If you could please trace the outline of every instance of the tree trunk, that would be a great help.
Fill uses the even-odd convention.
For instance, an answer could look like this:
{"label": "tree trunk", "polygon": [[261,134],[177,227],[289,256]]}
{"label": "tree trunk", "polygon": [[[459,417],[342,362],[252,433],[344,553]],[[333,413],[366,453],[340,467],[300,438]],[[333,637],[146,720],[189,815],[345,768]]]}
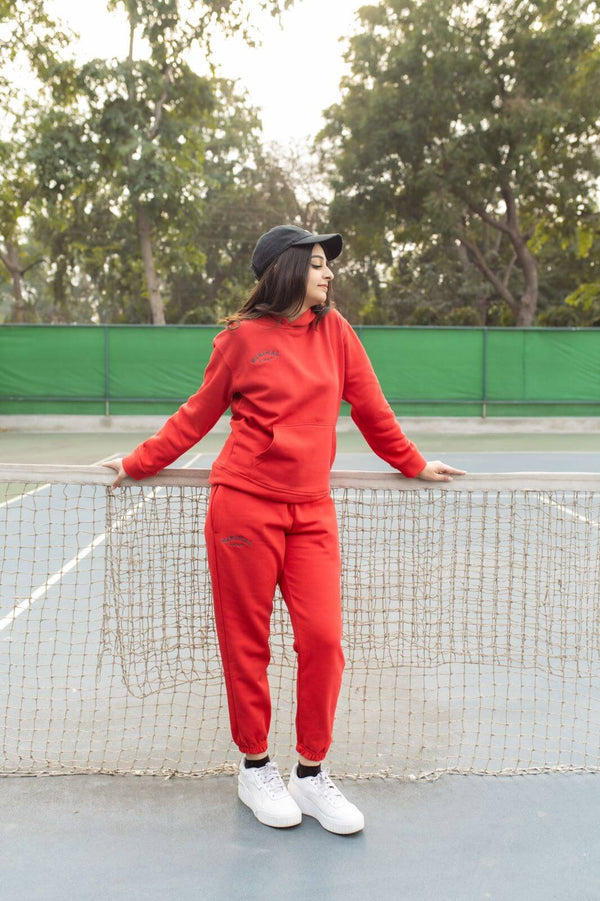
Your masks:
{"label": "tree trunk", "polygon": [[462,245],[471,253],[473,264],[487,280],[493,289],[493,293],[505,302],[513,312],[516,320],[518,313],[518,305],[508,286],[488,262],[475,241],[471,240],[466,237],[466,230],[463,226],[459,239]]}
{"label": "tree trunk", "polygon": [[19,264],[18,251],[16,245],[12,242],[6,241],[6,254],[2,254],[1,258],[11,277],[12,283],[12,291],[14,299],[14,308],[11,318],[13,322],[25,322],[25,313],[23,295],[23,282],[21,270]]}
{"label": "tree trunk", "polygon": [[479,312],[480,322],[480,326],[485,327],[487,326],[487,322],[489,305],[492,299],[493,295],[489,294],[479,294],[476,299],[476,305]]}
{"label": "tree trunk", "polygon": [[[478,293],[475,299],[475,303],[479,313],[480,322],[480,326],[487,327],[488,308],[493,296],[491,293]],[[460,241],[457,245],[457,253],[461,264],[466,274],[474,267],[467,251],[466,245]]]}
{"label": "tree trunk", "polygon": [[159,279],[157,274],[153,256],[151,236],[151,226],[142,203],[138,201],[136,205],[139,238],[149,302],[152,324],[157,325],[165,325],[164,305],[161,294]]}
{"label": "tree trunk", "polygon": [[537,307],[539,278],[537,261],[529,249],[524,240],[518,252],[519,260],[525,281],[525,289],[520,299],[518,315],[516,321],[516,325],[520,327],[529,327],[534,324]]}
{"label": "tree trunk", "polygon": [[[520,226],[517,202],[514,192],[510,186],[505,185],[500,188],[506,207],[506,213],[503,219],[488,213],[485,207],[467,200],[467,205],[471,212],[479,216],[484,224],[488,225],[507,236],[512,245],[514,254],[502,278],[488,263],[475,241],[468,239],[466,232],[466,224],[463,219],[460,241],[473,256],[473,263],[489,281],[497,293],[508,305],[514,314],[517,326],[526,327],[533,325],[537,308],[539,283],[538,274],[538,262],[527,246],[527,242],[531,234],[523,233]],[[511,273],[516,261],[522,271],[525,282],[525,289],[519,301],[511,293],[508,286]]]}
{"label": "tree trunk", "polygon": [[516,319],[516,325],[520,327],[528,327],[533,325],[537,308],[539,279],[537,261],[527,246],[528,236],[522,232],[519,221],[517,200],[513,191],[509,186],[502,186],[501,192],[506,205],[506,223],[514,250],[525,281],[525,289],[519,303]]}

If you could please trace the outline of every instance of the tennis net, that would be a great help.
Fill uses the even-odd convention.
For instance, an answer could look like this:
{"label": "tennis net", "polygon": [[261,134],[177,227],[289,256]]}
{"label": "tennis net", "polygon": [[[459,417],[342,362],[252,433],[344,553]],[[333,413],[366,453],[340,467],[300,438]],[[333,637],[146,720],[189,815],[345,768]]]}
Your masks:
{"label": "tennis net", "polygon": [[[338,510],[342,554],[345,670],[329,763],[335,775],[434,778],[446,772],[504,774],[600,769],[600,474],[513,474],[473,475],[433,485],[386,473],[332,473],[332,490]],[[203,525],[208,499],[207,470],[166,470],[157,477],[110,491],[113,475],[102,467],[0,466],[1,591],[0,602],[0,774],[122,773],[191,775],[234,771],[240,755],[231,741],[203,539]],[[273,707],[270,747],[285,771],[293,762],[295,657],[288,613],[278,593],[272,621],[270,678]]]}

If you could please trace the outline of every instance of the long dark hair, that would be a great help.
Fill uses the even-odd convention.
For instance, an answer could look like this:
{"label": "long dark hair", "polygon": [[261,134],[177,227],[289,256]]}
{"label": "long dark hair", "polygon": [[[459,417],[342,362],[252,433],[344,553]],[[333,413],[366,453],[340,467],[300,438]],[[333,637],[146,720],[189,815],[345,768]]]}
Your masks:
{"label": "long dark hair", "polygon": [[[231,328],[241,320],[259,318],[266,315],[272,315],[276,317],[294,317],[302,307],[306,291],[307,278],[310,266],[310,261],[313,251],[313,245],[291,246],[281,253],[267,268],[247,299],[236,313],[222,319]],[[314,322],[315,326],[334,305],[331,295],[331,283],[330,281],[325,303],[311,307],[317,314]]]}

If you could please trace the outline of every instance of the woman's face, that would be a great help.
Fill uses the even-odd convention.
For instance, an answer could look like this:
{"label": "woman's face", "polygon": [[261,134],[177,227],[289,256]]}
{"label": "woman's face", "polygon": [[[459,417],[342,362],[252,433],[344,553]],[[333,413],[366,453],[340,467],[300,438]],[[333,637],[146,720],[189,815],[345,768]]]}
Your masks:
{"label": "woman's face", "polygon": [[328,267],[324,250],[320,244],[315,244],[312,249],[306,285],[306,289],[304,301],[304,306],[307,308],[314,305],[323,304],[326,300],[330,281],[333,279],[333,274]]}

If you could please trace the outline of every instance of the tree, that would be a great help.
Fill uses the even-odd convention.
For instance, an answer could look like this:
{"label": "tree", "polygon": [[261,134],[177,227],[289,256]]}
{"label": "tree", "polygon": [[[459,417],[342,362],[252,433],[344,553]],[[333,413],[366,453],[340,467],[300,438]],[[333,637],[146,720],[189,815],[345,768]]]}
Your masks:
{"label": "tree", "polygon": [[533,325],[539,298],[539,261],[535,245],[539,231],[552,227],[572,231],[592,209],[600,168],[597,127],[600,121],[600,53],[597,4],[580,0],[502,0],[494,4],[456,0],[385,0],[378,6],[361,9],[363,31],[351,39],[348,57],[352,73],[343,83],[342,100],[326,112],[328,123],[322,135],[330,155],[331,180],[335,193],[331,217],[345,229],[360,255],[366,232],[370,248],[390,247],[380,258],[388,269],[401,246],[420,256],[428,246],[452,247],[477,292],[474,301],[484,308],[499,298],[512,311],[516,325]]}
{"label": "tree", "polygon": [[[202,210],[202,197],[206,187],[203,171],[206,140],[222,96],[222,81],[194,72],[188,61],[194,47],[209,56],[213,30],[241,31],[248,40],[253,40],[244,0],[206,0],[201,4],[187,0],[110,0],[109,9],[123,8],[128,18],[128,54],[123,60],[94,60],[78,68],[71,63],[68,78],[64,77],[56,93],[58,101],[38,124],[43,140],[37,142],[31,153],[45,203],[46,235],[52,224],[66,223],[63,233],[85,230],[85,216],[96,222],[114,220],[115,230],[122,232],[122,223],[126,221],[137,239],[151,322],[159,325],[165,322],[164,282],[160,267],[177,257],[189,267],[201,265],[205,255],[192,238]],[[276,14],[289,4],[289,0],[262,0],[259,6]],[[177,243],[177,253],[172,249],[174,237]]]}
{"label": "tree", "polygon": [[[108,81],[116,82],[116,91],[107,94],[102,121],[107,137],[107,160],[129,194],[136,223],[152,321],[157,325],[165,322],[164,307],[153,245],[153,230],[160,231],[160,219],[173,214],[174,208],[185,216],[199,199],[190,192],[191,182],[185,170],[202,160],[202,124],[214,103],[207,80],[196,75],[186,62],[189,52],[195,44],[210,54],[210,39],[215,26],[231,32],[241,29],[248,40],[252,40],[244,3],[239,0],[206,0],[201,4],[176,0],[111,0],[110,7],[124,7],[129,21],[129,52],[126,62],[108,72]],[[139,34],[150,54],[147,61],[135,60],[134,45]],[[260,7],[277,14],[282,7],[280,0],[261,0]]]}
{"label": "tree", "polygon": [[[35,113],[37,103],[29,98],[26,85],[28,79],[23,79],[22,86],[15,82],[15,76],[25,74],[41,93],[55,83],[61,69],[57,56],[67,43],[68,37],[47,14],[43,0],[0,0],[0,26],[3,30],[0,45],[0,101],[3,110],[5,137],[0,143],[0,261],[8,272],[12,290],[12,305],[11,318],[18,323],[33,317],[24,282],[25,275],[44,260],[34,247],[32,253],[24,253],[22,246],[24,222],[32,213],[31,203],[35,201],[36,187],[31,167],[27,160],[27,143],[24,133],[27,123]],[[42,103],[49,98],[47,94],[39,98]]]}
{"label": "tree", "polygon": [[35,262],[24,262],[19,246],[19,229],[20,221],[27,212],[28,202],[33,192],[33,185],[24,163],[22,153],[10,142],[0,142],[0,149],[0,219],[0,229],[2,238],[0,244],[0,262],[5,266],[10,279],[14,306],[13,317],[14,321],[22,321],[27,318],[23,280],[26,271]]}
{"label": "tree", "polygon": [[[262,148],[259,119],[243,94],[228,80],[213,79],[205,85],[204,115],[200,116],[187,94],[191,112],[170,108],[168,126],[178,137],[164,161],[152,248],[157,270],[163,273],[161,293],[165,303],[165,318],[172,322],[213,322],[236,306],[254,281],[248,263],[257,234],[280,221],[299,221],[299,207],[285,168]],[[55,317],[68,321],[78,316],[74,304],[81,303],[81,287],[87,275],[95,289],[95,315],[102,321],[130,322],[147,320],[147,303],[139,289],[144,277],[134,214],[127,185],[120,180],[112,162],[112,148],[101,147],[107,124],[87,107],[81,112],[52,109],[37,121],[30,152],[44,205],[34,224],[35,237],[46,247],[52,269]]]}
{"label": "tree", "polygon": [[18,117],[22,110],[22,92],[15,84],[14,75],[26,68],[39,84],[43,84],[53,79],[57,71],[58,52],[68,43],[68,34],[57,28],[55,21],[47,14],[45,0],[0,0],[0,26],[2,30],[2,38],[0,42],[0,97],[4,112]]}
{"label": "tree", "polygon": [[[214,322],[237,309],[255,281],[250,265],[251,255],[258,236],[279,222],[304,223],[305,204],[299,203],[285,158],[277,158],[260,144],[260,134],[249,127],[252,120],[250,112],[242,106],[237,109],[231,100],[222,106],[218,124],[207,141],[204,163],[206,190],[203,196],[202,216],[198,218],[195,227],[195,241],[202,248],[206,258],[202,268],[180,267],[172,268],[169,280],[171,289],[170,316],[172,321],[193,322]],[[232,154],[236,156],[236,164],[231,166]]]}

